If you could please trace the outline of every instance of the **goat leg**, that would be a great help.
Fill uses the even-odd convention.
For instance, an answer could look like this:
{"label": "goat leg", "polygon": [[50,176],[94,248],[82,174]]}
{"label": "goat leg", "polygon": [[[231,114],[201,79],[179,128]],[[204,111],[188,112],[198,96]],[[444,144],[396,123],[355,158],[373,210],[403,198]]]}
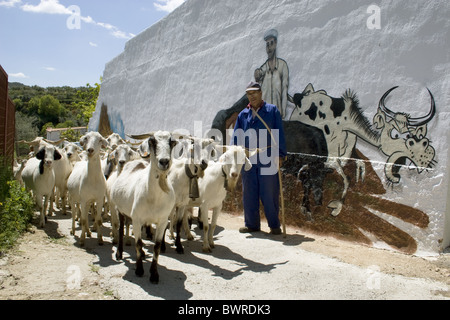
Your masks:
{"label": "goat leg", "polygon": [[156,241],[154,246],[154,250],[152,263],[150,269],[150,282],[153,284],[158,284],[159,282],[159,275],[157,269],[158,260],[161,248],[161,241]]}
{"label": "goat leg", "polygon": [[136,269],[135,273],[138,277],[142,277],[144,273],[143,264],[143,259],[145,255],[143,249],[142,250],[143,244],[142,240],[139,235],[139,237],[136,237],[136,252],[137,256],[136,261]]}
{"label": "goat leg", "polygon": [[119,232],[118,236],[119,236],[117,249],[116,254],[116,260],[121,260],[123,257],[123,246],[124,230],[125,218],[123,214],[121,213],[119,213]]}
{"label": "goat leg", "polygon": [[181,242],[181,229],[183,222],[183,218],[180,218],[182,219],[177,220],[176,231],[177,232],[175,244],[176,246],[176,252],[179,254],[184,254],[184,250],[182,245]]}

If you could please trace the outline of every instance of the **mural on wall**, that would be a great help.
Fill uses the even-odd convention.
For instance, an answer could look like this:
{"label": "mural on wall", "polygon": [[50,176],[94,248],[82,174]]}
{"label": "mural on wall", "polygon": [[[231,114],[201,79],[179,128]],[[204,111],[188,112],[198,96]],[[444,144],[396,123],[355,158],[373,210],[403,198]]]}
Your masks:
{"label": "mural on wall", "polygon": [[[426,116],[419,118],[413,118],[405,113],[394,113],[385,106],[385,99],[396,87],[389,90],[380,100],[378,111],[374,118],[374,126],[382,132],[375,131],[370,123],[360,110],[357,96],[351,90],[347,90],[341,98],[330,97],[324,90],[315,91],[312,84],[308,84],[303,93],[294,95],[295,108],[291,116],[291,120],[296,120],[315,127],[323,132],[328,148],[328,154],[325,165],[329,168],[336,170],[343,180],[344,186],[340,199],[331,201],[328,206],[332,211],[332,215],[336,216],[342,211],[342,205],[348,190],[349,180],[343,170],[355,147],[358,138],[362,139],[384,153],[388,158],[385,165],[385,174],[389,183],[395,184],[400,182],[399,169],[406,164],[406,160],[410,160],[419,172],[432,167],[434,163],[435,151],[427,137],[427,123],[432,120],[436,112],[434,98],[430,91],[431,101],[431,107],[429,112]],[[365,161],[357,161],[356,174],[356,180],[364,180],[365,170]]]}
{"label": "mural on wall", "polygon": [[[254,79],[261,84],[263,95],[263,100],[278,107],[283,119],[287,118],[287,108],[288,102],[292,102],[292,97],[288,95],[289,83],[289,69],[286,61],[277,57],[278,31],[274,29],[270,29],[265,33],[263,38],[266,44],[266,51],[268,58],[261,66],[254,71]],[[212,129],[216,129],[220,130],[222,137],[226,137],[226,129],[233,128],[239,114],[249,103],[246,93],[230,108],[219,111],[215,117],[212,124]]]}
{"label": "mural on wall", "polygon": [[[412,253],[417,249],[415,240],[406,233],[370,211],[374,210],[397,218],[425,229],[429,223],[428,216],[420,210],[379,198],[386,190],[372,167],[371,163],[356,147],[357,139],[362,139],[387,157],[384,167],[386,183],[390,186],[401,183],[400,169],[409,161],[416,169],[419,174],[435,165],[435,150],[431,145],[427,133],[427,124],[435,117],[436,109],[433,94],[428,90],[431,101],[428,114],[422,117],[414,117],[406,113],[391,111],[386,105],[386,99],[397,87],[390,89],[382,97],[372,123],[365,117],[359,106],[359,101],[354,91],[348,90],[339,98],[329,96],[325,90],[315,90],[312,84],[308,84],[302,93],[297,93],[292,97],[288,94],[289,82],[289,70],[285,61],[276,57],[276,49],[278,33],[273,28],[264,35],[268,60],[254,72],[255,80],[261,82],[266,101],[278,106],[285,119],[283,122],[289,156],[283,165],[284,179],[290,180],[285,185],[292,197],[284,197],[292,202],[286,205],[288,210],[292,209],[303,214],[307,221],[314,221],[317,227],[341,234],[350,233],[352,240],[370,243],[369,236],[364,234],[363,230],[401,251]],[[239,113],[248,105],[245,95],[230,108],[219,112],[213,122],[212,128],[220,130],[225,138],[226,130],[233,126]],[[319,224],[317,215],[326,211],[337,219],[331,225],[325,217]],[[293,111],[287,119],[288,102],[293,104]],[[346,231],[338,231],[344,225]],[[264,89],[270,93],[265,96]],[[310,206],[313,200],[315,207]]]}
{"label": "mural on wall", "polygon": [[264,40],[266,43],[266,51],[268,58],[264,64],[254,72],[255,81],[260,83],[263,95],[262,96],[263,100],[278,107],[280,111],[282,119],[286,118],[287,112],[288,93],[289,83],[289,69],[285,60],[277,57],[278,32],[274,29],[269,29],[264,36]]}

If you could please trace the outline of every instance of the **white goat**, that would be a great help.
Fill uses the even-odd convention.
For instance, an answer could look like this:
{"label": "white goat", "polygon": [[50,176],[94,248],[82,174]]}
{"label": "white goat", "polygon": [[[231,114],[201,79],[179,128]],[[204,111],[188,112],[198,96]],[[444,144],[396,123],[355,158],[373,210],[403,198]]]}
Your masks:
{"label": "white goat", "polygon": [[61,155],[54,146],[47,144],[43,144],[35,155],[35,157],[28,160],[25,167],[22,172],[22,178],[28,190],[32,190],[36,200],[36,202],[40,210],[40,221],[39,225],[42,229],[45,225],[47,207],[55,185],[55,174],[53,168],[53,162],[61,159]]}
{"label": "white goat", "polygon": [[[113,166],[109,169],[113,169],[112,172],[108,173],[107,184],[106,196],[108,204],[110,204],[110,191],[112,186],[118,177],[121,173],[124,167],[127,162],[139,159],[139,154],[133,150],[126,143],[121,145],[117,146],[115,150],[110,154],[108,158],[112,165]],[[117,212],[114,206],[108,205],[111,215],[111,220],[113,239],[113,243],[118,243],[118,237],[119,221]]]}
{"label": "white goat", "polygon": [[13,171],[14,179],[17,180],[23,187],[24,183],[22,178],[22,174],[23,170],[24,169],[27,162],[27,160],[24,160],[20,162],[20,165],[15,159],[14,164]]}
{"label": "white goat", "polygon": [[[225,153],[221,155],[217,162],[211,161],[208,163],[208,167],[205,171],[203,178],[198,180],[200,197],[197,201],[191,201],[189,205],[199,207],[201,214],[201,219],[203,223],[203,252],[212,252],[211,248],[214,248],[213,236],[217,223],[218,216],[221,211],[223,201],[225,198],[228,190],[233,191],[235,187],[241,172],[243,166],[246,171],[250,170],[252,166],[249,160],[249,155],[243,147],[239,146],[227,146]],[[213,213],[210,228],[208,221],[208,213],[209,209],[213,209]]]}
{"label": "white goat", "polygon": [[[67,188],[67,182],[70,175],[72,171],[73,167],[69,159],[65,149],[57,149],[61,155],[61,160],[54,164],[55,178],[55,200],[57,204],[57,207],[59,207],[59,199],[61,199],[62,211],[63,214],[66,215],[66,210]],[[52,200],[50,203],[51,207],[53,205]]]}
{"label": "white goat", "polygon": [[126,144],[126,142],[121,138],[119,134],[115,133],[112,133],[106,140],[108,141],[109,147],[113,150],[115,150],[119,145]]}
{"label": "white goat", "polygon": [[111,206],[115,205],[120,214],[119,242],[116,254],[116,259],[122,259],[123,243],[124,215],[132,219],[136,248],[136,276],[144,275],[143,264],[144,252],[142,248],[143,244],[141,234],[141,226],[155,224],[156,229],[153,259],[150,270],[150,281],[158,284],[159,278],[157,265],[165,229],[166,229],[169,215],[175,203],[175,197],[173,189],[167,180],[168,171],[171,165],[171,152],[176,142],[172,137],[170,132],[159,131],[155,133],[130,137],[134,139],[149,139],[141,145],[140,154],[146,147],[145,156],[150,154],[150,160],[148,164],[144,161],[134,161],[127,163],[110,190]]}
{"label": "white goat", "polygon": [[80,154],[82,151],[82,149],[74,143],[72,142],[66,142],[64,149],[71,164],[74,166],[76,162],[81,161]]}
{"label": "white goat", "polygon": [[[198,179],[203,177],[205,168],[207,168],[209,159],[208,152],[204,152],[206,148],[215,141],[211,139],[200,139],[191,137],[187,139],[183,139],[183,151],[187,151],[178,159],[174,159],[168,177],[170,183],[174,188],[176,199],[175,204],[170,217],[170,231],[172,239],[173,237],[173,226],[176,225],[176,229],[177,235],[175,240],[176,250],[179,254],[185,252],[182,246],[180,237],[182,224],[187,231],[187,214],[185,220],[185,211],[186,207],[189,203],[191,198],[198,198]],[[192,234],[186,231],[189,241],[193,239]]]}
{"label": "white goat", "polygon": [[76,163],[70,176],[67,183],[69,194],[69,198],[72,209],[72,229],[71,233],[75,234],[76,203],[80,207],[81,216],[80,223],[82,227],[80,241],[80,245],[84,246],[86,235],[90,236],[88,221],[88,210],[91,203],[97,203],[97,211],[95,215],[95,222],[99,245],[103,244],[103,240],[101,230],[102,225],[101,212],[106,190],[106,180],[101,170],[100,157],[100,152],[102,147],[106,148],[108,144],[106,140],[97,132],[90,132],[80,138],[80,145],[86,150],[88,159]]}
{"label": "white goat", "polygon": [[[53,167],[54,172],[55,176],[55,184],[53,187],[52,195],[49,200],[49,207],[48,214],[50,217],[53,213],[53,207],[54,189],[55,185],[62,186],[64,186],[67,180],[68,175],[71,172],[67,172],[68,169],[67,164],[66,157],[63,151],[57,148],[58,152],[61,156],[61,161],[56,162]],[[35,157],[36,153],[43,148],[47,146],[52,146],[56,147],[64,141],[64,139],[57,141],[52,141],[45,139],[41,137],[37,137],[32,141],[19,141],[19,143],[23,143],[29,145],[31,151],[29,155],[30,159]]]}

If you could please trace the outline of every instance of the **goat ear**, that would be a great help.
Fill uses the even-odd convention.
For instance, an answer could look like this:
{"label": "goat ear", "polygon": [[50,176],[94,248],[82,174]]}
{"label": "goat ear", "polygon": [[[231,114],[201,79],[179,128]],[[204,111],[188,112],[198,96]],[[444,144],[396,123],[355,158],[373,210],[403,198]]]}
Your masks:
{"label": "goat ear", "polygon": [[36,158],[39,160],[44,160],[45,156],[45,150],[44,148],[42,149],[36,154]]}
{"label": "goat ear", "polygon": [[56,149],[54,152],[54,158],[55,162],[56,160],[60,160],[62,157],[62,156]]}
{"label": "goat ear", "polygon": [[81,137],[79,142],[81,147],[85,147],[84,146],[86,142],[87,137],[85,136],[83,136]]}
{"label": "goat ear", "polygon": [[108,161],[112,162],[116,165],[117,165],[116,152],[116,150],[115,150],[109,154],[108,157]]}
{"label": "goat ear", "polygon": [[157,142],[155,137],[154,136],[150,136],[148,139],[148,143],[150,151],[152,151],[150,150],[156,151]]}
{"label": "goat ear", "polygon": [[175,147],[178,143],[180,141],[173,139],[175,138],[171,138],[170,141],[170,145],[171,149]]}
{"label": "goat ear", "polygon": [[102,143],[101,147],[103,148],[107,148],[109,145],[108,141],[106,139],[102,138],[101,143]]}
{"label": "goat ear", "polygon": [[138,151],[138,152],[142,158],[148,158],[150,155],[149,144],[147,143],[143,143],[139,146]]}

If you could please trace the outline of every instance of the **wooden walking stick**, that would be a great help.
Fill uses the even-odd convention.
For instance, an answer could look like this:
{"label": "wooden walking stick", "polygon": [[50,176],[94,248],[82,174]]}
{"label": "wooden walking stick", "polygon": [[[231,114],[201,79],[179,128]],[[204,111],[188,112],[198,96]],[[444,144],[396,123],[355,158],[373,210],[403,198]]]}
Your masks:
{"label": "wooden walking stick", "polygon": [[280,159],[278,162],[278,173],[279,179],[280,193],[281,203],[282,219],[283,233],[283,237],[285,238],[287,237],[286,230],[285,214],[284,201],[284,197],[282,179],[281,166]]}

